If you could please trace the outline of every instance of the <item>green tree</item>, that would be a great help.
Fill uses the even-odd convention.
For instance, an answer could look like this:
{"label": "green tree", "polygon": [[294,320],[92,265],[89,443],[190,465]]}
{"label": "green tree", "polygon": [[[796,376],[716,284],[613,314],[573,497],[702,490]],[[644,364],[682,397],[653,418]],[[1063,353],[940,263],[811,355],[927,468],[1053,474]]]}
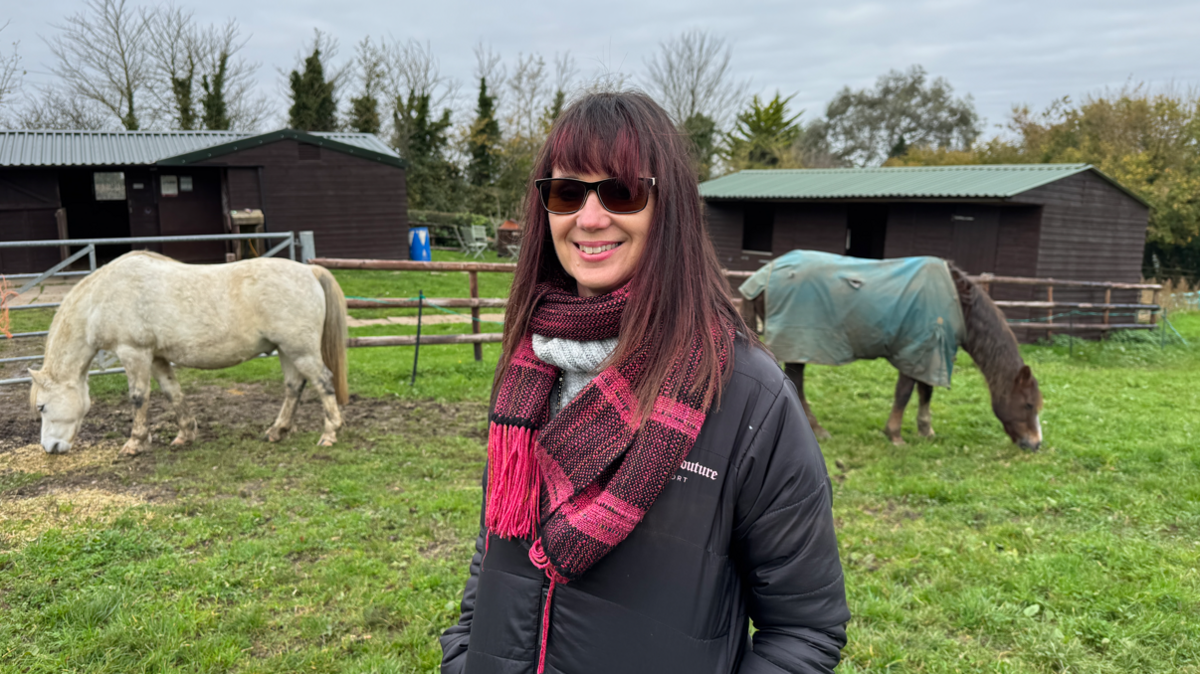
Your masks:
{"label": "green tree", "polygon": [[874,88],[855,91],[846,86],[828,105],[824,119],[815,122],[806,132],[821,139],[838,161],[857,166],[878,166],[891,156],[905,153],[909,145],[964,150],[970,148],[981,132],[981,125],[971,97],[954,99],[952,86],[942,77],[929,82],[925,70],[918,65],[904,72],[893,70],[879,78]]}
{"label": "green tree", "polygon": [[326,79],[325,72],[326,68],[322,58],[321,37],[318,32],[311,54],[303,60],[303,71],[291,71],[289,79],[292,104],[289,110],[289,127],[305,131],[334,131],[337,127],[336,116],[335,81]]}
{"label": "green tree", "polygon": [[204,128],[210,130],[228,130],[232,127],[225,98],[227,87],[228,66],[230,55],[227,51],[221,51],[217,56],[213,71],[201,77],[203,120]]}
{"label": "green tree", "polygon": [[409,208],[447,212],[460,211],[463,203],[462,179],[456,166],[447,157],[449,142],[448,133],[451,127],[451,111],[444,108],[440,116],[434,118],[430,109],[431,97],[429,93],[419,94],[414,93],[407,100],[398,97],[393,114],[393,122],[398,134],[403,136],[397,144],[402,146],[401,155],[408,161],[407,177]]}
{"label": "green tree", "polygon": [[889,161],[889,165],[986,164],[1017,163],[1090,163],[1134,192],[1151,205],[1148,240],[1157,247],[1183,246],[1200,234],[1200,132],[1200,97],[1169,92],[1153,94],[1141,86],[1130,86],[1114,92],[1088,96],[1076,105],[1064,97],[1039,114],[1032,114],[1027,107],[1015,107],[1007,127],[1013,140],[995,138],[968,151],[913,146],[902,156]]}
{"label": "green tree", "polygon": [[470,128],[467,144],[469,158],[467,168],[467,175],[469,183],[478,187],[490,186],[495,180],[498,167],[498,149],[501,139],[500,127],[495,115],[496,97],[488,94],[487,80],[481,76],[475,119]]}
{"label": "green tree", "polygon": [[195,130],[197,121],[193,98],[195,70],[196,66],[195,61],[190,61],[182,73],[170,77],[170,86],[175,105],[176,121],[180,130]]}
{"label": "green tree", "polygon": [[346,125],[356,131],[366,133],[378,133],[381,128],[381,118],[379,110],[379,93],[384,75],[385,49],[383,44],[373,44],[368,36],[358,46],[354,65],[361,87],[359,96],[350,98],[350,110]]}
{"label": "green tree", "polygon": [[682,131],[689,141],[689,151],[694,164],[698,179],[703,182],[711,177],[717,147],[718,134],[716,122],[710,117],[701,113],[695,113],[684,121],[682,125]]}
{"label": "green tree", "polygon": [[727,163],[732,170],[754,169],[799,168],[794,148],[804,132],[798,122],[803,110],[791,116],[786,106],[795,95],[784,98],[777,92],[771,101],[765,102],[755,95],[746,110],[738,114],[733,131],[726,135],[724,154]]}

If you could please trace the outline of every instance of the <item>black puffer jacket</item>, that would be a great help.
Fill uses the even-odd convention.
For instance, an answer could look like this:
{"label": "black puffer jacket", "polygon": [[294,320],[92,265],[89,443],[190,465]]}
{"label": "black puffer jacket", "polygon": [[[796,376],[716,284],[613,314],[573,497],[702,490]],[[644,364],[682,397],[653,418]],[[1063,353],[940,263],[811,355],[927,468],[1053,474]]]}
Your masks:
{"label": "black puffer jacket", "polygon": [[[551,607],[545,671],[564,674],[653,672],[744,674],[831,672],[839,660],[849,617],[831,510],[831,490],[824,461],[793,387],[770,356],[739,341],[735,349],[734,372],[719,409],[709,415],[686,461],[632,533],[577,581],[556,586]],[[529,543],[508,541],[492,536],[486,546],[481,532],[462,601],[460,622],[442,635],[444,674],[532,674],[536,669],[547,580],[528,560]],[[748,619],[758,628],[750,643]]]}

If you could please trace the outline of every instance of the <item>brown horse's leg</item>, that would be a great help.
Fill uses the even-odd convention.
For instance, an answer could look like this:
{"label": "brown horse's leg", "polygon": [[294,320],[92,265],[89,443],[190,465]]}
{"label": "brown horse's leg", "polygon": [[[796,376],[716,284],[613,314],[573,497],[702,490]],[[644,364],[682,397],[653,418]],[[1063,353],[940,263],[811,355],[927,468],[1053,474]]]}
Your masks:
{"label": "brown horse's leg", "polygon": [[894,444],[898,446],[905,444],[901,436],[901,427],[904,411],[912,395],[915,382],[916,381],[900,373],[896,386],[893,408],[883,431]]}
{"label": "brown horse's leg", "polygon": [[161,389],[168,397],[174,409],[179,432],[171,444],[175,446],[182,445],[195,440],[197,436],[197,423],[195,418],[191,413],[184,399],[182,391],[171,365],[167,360],[160,358],[154,358],[152,366],[153,373]]}
{"label": "brown horse's leg", "polygon": [[820,425],[812,411],[804,393],[804,375],[805,363],[785,363],[785,374],[794,384],[806,415],[815,436],[820,439],[825,439],[831,437],[830,433]]}
{"label": "brown horse's leg", "polygon": [[285,391],[285,398],[279,414],[276,420],[267,432],[267,441],[276,442],[280,440],[290,431],[294,417],[295,411],[306,383],[306,380],[296,368],[289,357],[283,351],[279,351],[279,358],[284,377]]}
{"label": "brown horse's leg", "polygon": [[919,408],[917,418],[918,434],[924,437],[930,438],[936,436],[931,426],[931,413],[930,404],[933,393],[933,388],[931,385],[918,381],[917,386],[919,402]]}
{"label": "brown horse's leg", "polygon": [[119,454],[123,456],[133,456],[149,449],[151,445],[151,436],[148,421],[148,415],[152,362],[153,358],[151,354],[140,349],[118,348],[115,352],[126,371],[129,388],[130,399],[134,407],[134,417],[131,435]]}

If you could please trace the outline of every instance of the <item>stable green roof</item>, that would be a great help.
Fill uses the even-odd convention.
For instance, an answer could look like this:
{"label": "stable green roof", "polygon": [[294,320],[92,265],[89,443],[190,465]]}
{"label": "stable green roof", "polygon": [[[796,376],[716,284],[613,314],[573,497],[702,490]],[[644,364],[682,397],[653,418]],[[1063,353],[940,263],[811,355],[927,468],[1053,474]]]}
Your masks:
{"label": "stable green roof", "polygon": [[309,143],[403,168],[405,162],[377,136],[367,133],[329,132],[305,132],[286,129],[268,133],[213,131],[136,131],[0,130],[0,167],[31,166],[68,166],[181,165],[209,159],[240,150],[288,139]]}
{"label": "stable green roof", "polygon": [[1142,199],[1089,164],[1030,164],[1026,165],[985,165],[827,169],[746,170],[702,183],[699,191],[705,199],[823,199],[934,198],[1008,198],[1046,184],[1083,172],[1091,171],[1145,205]]}

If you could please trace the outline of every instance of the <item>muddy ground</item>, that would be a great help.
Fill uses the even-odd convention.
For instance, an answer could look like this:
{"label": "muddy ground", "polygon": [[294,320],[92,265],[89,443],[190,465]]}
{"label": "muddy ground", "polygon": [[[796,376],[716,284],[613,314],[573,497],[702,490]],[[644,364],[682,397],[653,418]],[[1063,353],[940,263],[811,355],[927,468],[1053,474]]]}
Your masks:
{"label": "muddy ground", "polygon": [[[40,446],[40,422],[27,407],[28,384],[0,389],[0,520],[20,500],[79,492],[99,492],[130,497],[141,503],[172,501],[176,492],[168,485],[147,483],[146,478],[154,473],[159,461],[170,461],[174,453],[192,450],[192,445],[179,450],[168,446],[178,430],[164,396],[156,391],[151,397],[150,417],[154,444],[151,451],[130,460],[117,457],[132,425],[132,406],[126,399],[94,401],[72,449],[66,455],[48,456]],[[353,397],[343,409],[344,430],[354,429],[358,438],[365,434],[413,433],[416,428],[424,435],[453,435],[476,436],[485,441],[486,406],[481,403],[442,403]],[[282,384],[239,383],[225,386],[197,385],[184,392],[199,424],[199,442],[211,441],[221,437],[261,438],[277,414],[282,401]],[[320,431],[324,421],[319,401],[311,391],[306,391],[295,417],[293,433]],[[41,476],[27,481],[22,476]]]}

